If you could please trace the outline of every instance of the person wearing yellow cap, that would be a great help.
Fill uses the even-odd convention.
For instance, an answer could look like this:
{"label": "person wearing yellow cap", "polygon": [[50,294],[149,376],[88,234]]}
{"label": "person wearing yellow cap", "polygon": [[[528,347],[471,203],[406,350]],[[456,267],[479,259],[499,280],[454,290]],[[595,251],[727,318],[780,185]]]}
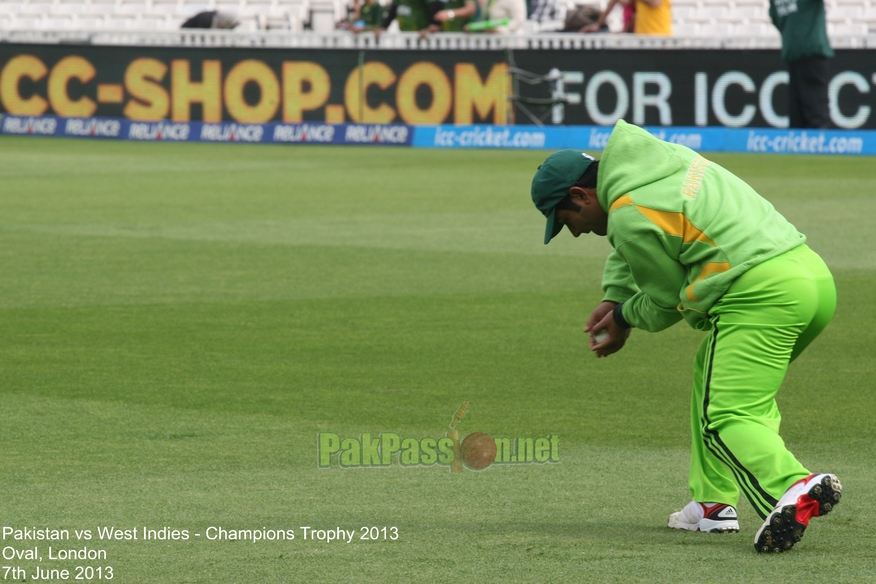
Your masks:
{"label": "person wearing yellow cap", "polygon": [[599,161],[580,151],[564,150],[550,155],[534,174],[531,199],[546,218],[545,245],[565,228],[575,237],[589,233],[607,237],[612,249],[603,272],[603,299],[586,322],[590,347],[597,357],[607,357],[622,349],[633,328],[657,333],[683,320],[705,334],[695,358],[691,414],[692,448],[689,479],[690,503],[669,517],[669,528],[716,533],[739,531],[736,507],[741,492],[764,521],[754,538],[757,552],[784,552],[799,542],[811,518],[829,513],[841,499],[842,486],[834,474],[810,472],[786,447],[778,432],[781,418],[775,400],[789,364],[825,329],[836,307],[836,292],[832,275],[822,259],[806,245],[806,237],[745,182],[722,167],[686,147],[661,141],[642,129],[619,120]]}

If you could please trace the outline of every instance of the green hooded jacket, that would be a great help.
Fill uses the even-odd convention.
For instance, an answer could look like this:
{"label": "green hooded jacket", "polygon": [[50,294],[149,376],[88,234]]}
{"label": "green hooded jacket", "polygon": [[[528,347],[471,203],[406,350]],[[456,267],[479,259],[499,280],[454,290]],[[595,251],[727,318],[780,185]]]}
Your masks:
{"label": "green hooded jacket", "polygon": [[653,332],[665,329],[683,318],[697,330],[711,329],[708,313],[736,278],[749,269],[804,243],[805,237],[746,183],[728,171],[686,147],[661,141],[642,129],[621,120],[615,126],[600,161],[597,179],[597,196],[601,206],[608,212],[608,239],[613,249],[606,263],[603,278],[604,299],[622,304],[621,315],[630,325]]}

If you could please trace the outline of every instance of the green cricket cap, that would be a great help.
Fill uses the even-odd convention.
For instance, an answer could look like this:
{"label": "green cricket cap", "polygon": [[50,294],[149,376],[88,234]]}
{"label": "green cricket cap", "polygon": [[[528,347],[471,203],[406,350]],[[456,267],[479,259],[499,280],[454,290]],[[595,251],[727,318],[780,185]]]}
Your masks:
{"label": "green cricket cap", "polygon": [[574,149],[567,149],[552,153],[538,169],[532,181],[531,194],[534,204],[547,218],[544,243],[548,244],[562,229],[562,225],[557,225],[555,220],[556,206],[568,193],[570,188],[574,186],[587,169],[596,160],[588,154]]}

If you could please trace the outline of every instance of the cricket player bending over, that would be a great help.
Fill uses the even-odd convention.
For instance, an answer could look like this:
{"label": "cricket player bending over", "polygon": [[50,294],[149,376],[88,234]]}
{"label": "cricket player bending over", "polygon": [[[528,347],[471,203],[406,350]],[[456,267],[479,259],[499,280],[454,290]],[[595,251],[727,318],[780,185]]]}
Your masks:
{"label": "cricket player bending over", "polygon": [[841,484],[835,475],[811,473],[787,449],[778,433],[780,417],[775,398],[789,365],[827,325],[836,307],[834,280],[823,260],[805,244],[805,237],[743,180],[685,147],[664,142],[637,127],[619,120],[599,162],[579,151],[565,150],[550,155],[534,175],[531,194],[536,207],[547,217],[545,245],[566,226],[575,238],[585,232],[607,237],[613,249],[607,260],[603,277],[604,301],[591,313],[584,330],[590,334],[590,349],[602,358],[621,350],[633,327],[658,332],[684,319],[693,328],[706,332],[695,359],[691,414],[693,438],[689,482],[692,501],[669,518],[669,527],[704,532],[738,532],[736,505],[741,491],[764,521],[754,538],[757,552],[781,552],[791,549],[801,538],[811,518],[827,514],[841,499]]}

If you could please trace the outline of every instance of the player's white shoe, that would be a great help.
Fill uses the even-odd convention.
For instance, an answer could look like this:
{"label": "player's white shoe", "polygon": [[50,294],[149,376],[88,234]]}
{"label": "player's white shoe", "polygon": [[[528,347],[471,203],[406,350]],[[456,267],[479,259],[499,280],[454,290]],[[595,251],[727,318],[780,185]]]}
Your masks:
{"label": "player's white shoe", "polygon": [[816,517],[828,514],[841,499],[842,486],[837,477],[831,474],[813,474],[793,484],[785,493],[757,532],[755,538],[755,548],[759,553],[780,552],[787,551],[800,541],[811,517]]}
{"label": "player's white shoe", "polygon": [[733,506],[719,503],[700,503],[692,500],[682,510],[671,514],[667,525],[671,528],[712,533],[734,533],[739,531],[737,512]]}

